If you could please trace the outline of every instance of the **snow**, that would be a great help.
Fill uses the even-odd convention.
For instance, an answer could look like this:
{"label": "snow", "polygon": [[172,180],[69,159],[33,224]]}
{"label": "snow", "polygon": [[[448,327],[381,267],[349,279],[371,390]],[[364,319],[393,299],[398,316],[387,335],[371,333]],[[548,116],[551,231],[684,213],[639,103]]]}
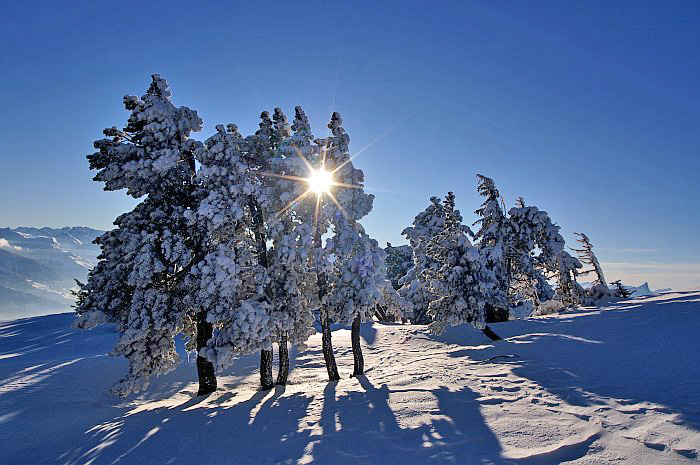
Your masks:
{"label": "snow", "polygon": [[328,384],[319,334],[312,336],[304,353],[291,352],[290,385],[267,392],[258,391],[257,357],[242,357],[219,377],[219,390],[207,397],[194,397],[197,387],[194,357],[187,358],[180,340],[178,346],[182,361],[174,372],[153,379],[148,390],[124,401],[109,394],[109,387],[125,373],[127,361],[107,356],[117,337],[112,326],[102,326],[89,331],[71,329],[71,313],[0,322],[0,437],[6,438],[0,453],[1,464],[37,463],[78,464],[307,464],[559,464],[672,464],[697,463],[700,444],[700,366],[697,362],[697,335],[700,331],[700,291],[684,291],[620,301],[607,306],[490,325],[505,340],[493,343],[471,326],[453,327],[441,336],[431,336],[423,325],[364,324],[362,330],[367,377],[348,378],[353,366],[349,330],[337,328],[333,338],[342,380]]}
{"label": "snow", "polygon": [[[644,282],[642,285],[634,287],[635,286],[628,286],[628,289],[632,291],[632,296],[637,297],[648,295],[655,293],[655,292],[650,290],[648,282]],[[657,293],[660,291],[656,291]]]}
{"label": "snow", "polygon": [[49,314],[69,310],[76,301],[70,290],[76,287],[75,279],[85,282],[89,270],[96,264],[100,248],[91,242],[104,232],[85,227],[43,228],[18,227],[13,229],[0,227],[0,319],[6,319]]}

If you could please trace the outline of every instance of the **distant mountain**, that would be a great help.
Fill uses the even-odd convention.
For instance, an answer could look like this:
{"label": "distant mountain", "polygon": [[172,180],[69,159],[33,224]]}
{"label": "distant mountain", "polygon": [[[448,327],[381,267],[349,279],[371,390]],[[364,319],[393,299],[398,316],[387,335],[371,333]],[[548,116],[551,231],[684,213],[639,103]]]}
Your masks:
{"label": "distant mountain", "polygon": [[671,291],[671,288],[658,289],[652,291],[649,286],[648,282],[646,282],[641,285],[636,287],[632,286],[624,286],[628,289],[632,291],[632,296],[641,296],[655,294],[659,294],[665,292]]}
{"label": "distant mountain", "polygon": [[85,280],[89,269],[96,264],[100,249],[91,241],[105,232],[86,227],[42,228],[18,227],[18,228],[0,228],[0,320],[6,319],[68,311],[74,301],[71,292],[75,287],[75,279]]}
{"label": "distant mountain", "polygon": [[653,293],[649,287],[649,286],[648,282],[646,282],[641,285],[636,287],[632,286],[627,286],[627,289],[632,291],[632,292],[631,296],[635,297],[636,296],[640,296],[649,295]]}
{"label": "distant mountain", "polygon": [[[645,282],[639,286],[629,286],[625,285],[624,287],[632,292],[631,296],[636,297],[661,293],[671,291],[671,288],[658,289],[652,291],[649,286],[649,282]],[[578,282],[584,289],[590,288],[592,284],[591,282]]]}

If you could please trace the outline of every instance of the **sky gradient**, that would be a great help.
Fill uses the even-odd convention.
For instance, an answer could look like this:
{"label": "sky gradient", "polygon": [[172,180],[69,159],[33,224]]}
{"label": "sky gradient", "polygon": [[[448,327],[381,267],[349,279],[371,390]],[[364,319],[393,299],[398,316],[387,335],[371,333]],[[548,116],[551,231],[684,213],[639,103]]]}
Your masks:
{"label": "sky gradient", "polygon": [[0,227],[81,225],[107,229],[115,217],[136,204],[122,192],[103,192],[84,160],[104,127],[125,125],[127,114],[122,105],[123,94],[143,95],[154,72],[169,80],[175,104],[195,108],[206,123],[198,139],[212,135],[215,124],[235,122],[245,135],[255,130],[260,112],[279,106],[290,116],[295,105],[303,105],[317,136],[323,136],[331,111],[341,111],[353,153],[365,148],[354,164],[365,171],[367,185],[376,196],[374,210],[362,223],[379,242],[405,243],[400,233],[434,196],[454,191],[466,222],[481,202],[476,193],[476,173],[492,176],[510,207],[518,196],[550,213],[571,246],[575,230],[589,235],[610,280],[620,277],[631,285],[649,280],[652,288],[700,286],[700,185],[700,2],[537,2],[537,9],[524,2],[366,2],[203,3],[76,2],[13,2],[4,6],[0,36],[5,45],[0,51],[0,93],[5,109],[0,115]]}

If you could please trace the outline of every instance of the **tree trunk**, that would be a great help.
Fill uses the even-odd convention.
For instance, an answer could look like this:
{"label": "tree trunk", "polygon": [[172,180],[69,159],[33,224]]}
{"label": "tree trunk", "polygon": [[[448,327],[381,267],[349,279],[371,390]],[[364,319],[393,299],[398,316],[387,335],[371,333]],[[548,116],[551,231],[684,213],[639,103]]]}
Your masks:
{"label": "tree trunk", "polygon": [[507,308],[506,309],[495,307],[489,304],[486,304],[484,309],[485,317],[485,322],[488,323],[503,322],[508,321],[509,317],[509,312]]}
{"label": "tree trunk", "polygon": [[334,354],[332,345],[330,319],[325,311],[323,309],[321,315],[322,337],[322,348],[329,379],[329,381],[335,381],[340,379]]}
{"label": "tree trunk", "polygon": [[[266,236],[264,232],[264,217],[260,206],[254,196],[250,195],[248,199],[249,207],[251,211],[254,227],[253,231],[257,246],[258,259],[261,266],[267,268],[268,264]],[[260,377],[262,390],[270,390],[274,385],[272,372],[273,354],[272,349],[268,350],[262,349],[260,359]]]}
{"label": "tree trunk", "polygon": [[[329,316],[325,308],[321,308],[322,346],[322,350],[329,378],[329,381],[336,381],[340,379],[334,354],[332,344],[331,324]],[[318,263],[316,263],[317,268],[318,296],[321,303],[323,299],[326,293],[326,277],[323,271],[321,271]],[[314,247],[320,251],[321,247],[321,235],[318,227],[313,238]]]}
{"label": "tree trunk", "polygon": [[212,338],[213,328],[212,323],[206,321],[206,312],[202,311],[196,314],[196,340],[197,358],[196,360],[199,384],[198,396],[205,395],[214,392],[217,387],[217,382],[213,364],[199,354],[200,349],[206,347],[208,340]]}
{"label": "tree trunk", "polygon": [[483,334],[490,338],[493,341],[501,340],[501,337],[496,334],[493,330],[487,326],[485,326],[482,330]]}
{"label": "tree trunk", "polygon": [[395,321],[395,318],[392,320],[389,319],[388,315],[385,310],[381,305],[377,305],[375,309],[375,313],[379,321],[383,321],[386,322],[390,321]]}
{"label": "tree trunk", "polygon": [[272,389],[274,385],[272,372],[273,354],[273,350],[266,350],[261,350],[260,363],[260,376],[261,386],[262,390],[267,390]]}
{"label": "tree trunk", "polygon": [[352,349],[354,361],[354,367],[353,376],[364,375],[364,362],[361,345],[360,338],[361,319],[358,315],[353,321],[351,331],[351,337]]}
{"label": "tree trunk", "polygon": [[289,369],[289,354],[288,347],[287,338],[286,334],[281,337],[279,344],[279,368],[277,380],[276,384],[281,385],[285,385],[287,384]]}

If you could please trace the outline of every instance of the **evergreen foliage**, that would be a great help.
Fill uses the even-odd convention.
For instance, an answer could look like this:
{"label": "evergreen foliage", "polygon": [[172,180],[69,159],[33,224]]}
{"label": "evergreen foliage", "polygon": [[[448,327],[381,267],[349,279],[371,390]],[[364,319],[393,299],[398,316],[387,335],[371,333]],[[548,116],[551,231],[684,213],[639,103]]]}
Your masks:
{"label": "evergreen foliage", "polygon": [[628,298],[631,296],[633,292],[622,284],[621,280],[617,280],[610,283],[610,284],[614,286],[614,291],[613,291],[616,296],[622,298]]}
{"label": "evergreen foliage", "polygon": [[508,295],[511,274],[509,259],[506,255],[509,241],[508,232],[508,221],[500,203],[500,194],[492,179],[479,174],[477,177],[479,181],[477,189],[479,194],[485,198],[484,202],[475,212],[479,218],[473,225],[480,225],[473,238],[477,241],[476,245],[485,261],[485,266],[494,273],[496,284],[486,303],[486,322],[505,321],[509,318]]}
{"label": "evergreen foliage", "polygon": [[398,281],[407,274],[408,270],[413,266],[412,251],[411,247],[408,245],[403,245],[395,247],[390,244],[392,243],[387,243],[387,245],[384,249],[386,256],[387,277],[390,281],[393,288],[399,290],[401,286]]}
{"label": "evergreen foliage", "polygon": [[444,331],[447,326],[470,323],[482,329],[485,325],[484,305],[495,287],[495,280],[492,272],[485,265],[483,258],[477,249],[470,242],[467,236],[465,227],[461,223],[461,216],[454,208],[454,195],[449,192],[444,203],[444,229],[426,242],[426,266],[421,272],[435,298],[429,303],[428,314],[431,319],[430,329],[438,334]]}
{"label": "evergreen foliage", "polygon": [[[195,153],[202,144],[189,138],[190,133],[201,129],[202,122],[196,112],[186,107],[175,107],[166,81],[153,74],[151,86],[143,97],[124,96],[124,107],[131,112],[125,127],[121,130],[114,127],[104,130],[106,137],[95,142],[96,153],[87,156],[91,169],[97,170],[96,181],[104,182],[106,190],[125,190],[135,198],[145,197],[135,209],[118,217],[115,222],[117,229],[108,232],[96,240],[102,251],[98,265],[90,272],[87,283],[81,289],[84,297],[77,310],[76,327],[87,328],[106,322],[115,323],[120,336],[112,354],[125,356],[129,362],[129,374],[112,389],[116,394],[123,395],[147,388],[149,377],[173,371],[178,362],[174,338],[181,331],[193,342],[196,338],[194,321],[202,319],[202,309],[187,304],[186,297],[190,292],[188,275],[203,258],[202,236],[189,226],[188,214],[197,204],[197,187],[195,183]],[[215,385],[212,370],[204,363],[200,372],[200,390],[212,390]]]}

